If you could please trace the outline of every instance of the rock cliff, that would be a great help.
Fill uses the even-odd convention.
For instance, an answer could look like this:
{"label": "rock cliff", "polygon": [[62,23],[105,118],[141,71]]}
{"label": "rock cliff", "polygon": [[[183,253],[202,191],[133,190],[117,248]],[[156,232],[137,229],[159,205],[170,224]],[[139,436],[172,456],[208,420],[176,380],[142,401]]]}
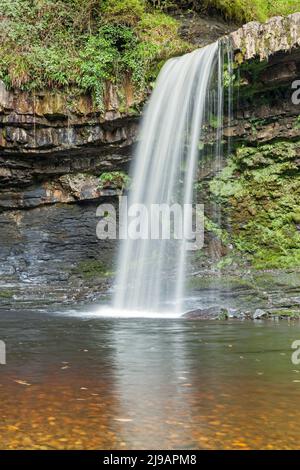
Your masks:
{"label": "rock cliff", "polygon": [[[101,285],[107,285],[107,280],[113,269],[114,243],[96,240],[95,232],[97,219],[94,211],[106,192],[99,188],[99,177],[102,173],[127,169],[137,137],[137,130],[142,107],[147,91],[138,97],[134,95],[129,81],[122,90],[107,83],[104,102],[105,108],[102,113],[95,110],[91,97],[45,91],[34,94],[8,91],[0,83],[0,266],[1,284],[0,301],[5,304],[26,300],[35,304],[40,299],[41,303],[93,296],[94,290],[99,293]],[[229,35],[234,55],[234,93],[233,116],[230,122],[225,120],[224,139],[231,140],[233,154],[225,159],[223,173],[216,177],[208,168],[202,169],[198,179],[208,191],[209,199],[223,205],[227,221],[233,228],[233,236],[228,243],[245,251],[251,263],[251,253],[257,248],[259,233],[252,231],[257,222],[260,232],[271,227],[268,240],[276,233],[278,241],[289,238],[284,229],[292,230],[293,247],[283,245],[290,258],[297,259],[291,250],[299,250],[298,230],[299,180],[300,104],[292,102],[292,82],[300,76],[300,13],[283,18],[276,17],[263,24],[251,22]],[[182,33],[198,35],[201,21],[184,17]],[[275,222],[283,212],[289,213],[289,219],[282,222],[286,227],[278,227]],[[276,257],[277,244],[272,255],[273,266],[280,264],[280,257]],[[232,248],[224,248],[228,259],[234,260]],[[227,33],[226,28],[219,25],[219,34]],[[260,250],[263,264],[267,259],[265,252]],[[256,246],[249,244],[255,234]],[[293,200],[287,200],[290,193],[294,193]],[[108,188],[107,195],[116,194]],[[194,41],[203,45],[200,38]],[[277,185],[277,197],[273,189]]]}

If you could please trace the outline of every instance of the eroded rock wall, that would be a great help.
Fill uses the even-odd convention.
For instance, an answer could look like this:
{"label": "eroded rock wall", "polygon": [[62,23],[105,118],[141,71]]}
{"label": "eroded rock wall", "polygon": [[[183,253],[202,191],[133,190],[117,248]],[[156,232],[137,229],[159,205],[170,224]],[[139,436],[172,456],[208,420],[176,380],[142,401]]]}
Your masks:
{"label": "eroded rock wall", "polygon": [[[20,301],[37,302],[72,300],[92,296],[106,286],[114,268],[115,243],[99,241],[96,237],[96,206],[107,200],[99,186],[98,176],[105,171],[127,170],[136,140],[140,113],[145,96],[135,97],[128,82],[122,91],[108,84],[106,92],[105,110],[101,113],[95,109],[90,97],[58,93],[44,92],[34,96],[23,93],[8,92],[0,83],[0,277],[1,283],[0,302],[9,304]],[[205,189],[206,203],[221,204],[224,212],[224,225],[211,230],[213,237],[212,244],[221,245],[222,257],[234,260],[235,253],[245,253],[250,263],[254,248],[250,241],[255,235],[258,244],[261,232],[270,230],[268,242],[276,236],[278,241],[272,256],[273,265],[280,264],[281,250],[277,258],[280,236],[287,242],[284,247],[286,259],[296,259],[299,248],[298,212],[296,208],[299,203],[299,178],[300,106],[292,101],[292,82],[300,76],[299,13],[286,19],[276,18],[264,25],[250,23],[231,35],[235,60],[233,117],[230,122],[225,120],[224,139],[231,142],[233,156],[225,155],[223,173],[217,178],[208,164],[199,171],[199,180]],[[220,239],[220,230],[233,236]],[[114,191],[108,189],[106,195],[115,195]],[[257,224],[258,232],[249,230]]]}
{"label": "eroded rock wall", "polygon": [[98,112],[89,96],[75,96],[70,102],[70,94],[46,92],[34,96],[26,93],[8,92],[0,82],[0,305],[36,305],[87,299],[101,294],[101,289],[106,286],[108,277],[112,275],[115,256],[115,241],[99,241],[96,236],[97,217],[96,212],[98,204],[112,202],[117,208],[117,199],[111,201],[109,197],[117,193],[112,189],[100,190],[99,177],[103,172],[127,170],[136,139],[139,117],[139,106],[145,97],[133,98],[129,83],[124,91],[108,85],[106,92],[105,112]]}
{"label": "eroded rock wall", "polygon": [[[93,300],[94,296],[99,300],[102,291],[107,290],[107,282],[114,269],[114,260],[116,244],[115,240],[99,240],[96,236],[96,228],[98,220],[96,216],[96,209],[99,201],[84,201],[79,204],[65,204],[45,205],[29,210],[11,210],[3,212],[0,217],[0,238],[1,242],[0,259],[0,305],[19,307],[29,306],[37,307],[57,302],[65,303],[83,300]],[[114,202],[107,199],[107,203]]]}
{"label": "eroded rock wall", "polygon": [[129,84],[122,90],[107,84],[104,113],[97,111],[90,96],[79,96],[63,93],[45,92],[38,95],[8,92],[0,81],[0,208],[27,208],[49,203],[66,202],[98,198],[100,194],[97,190],[97,177],[104,171],[119,170],[128,166],[128,161],[132,154],[132,147],[136,139],[140,103],[144,100],[144,97],[134,98]]}
{"label": "eroded rock wall", "polygon": [[300,189],[299,171],[300,167],[300,106],[298,93],[300,73],[300,13],[285,18],[273,18],[264,25],[249,23],[231,35],[235,57],[233,88],[234,99],[233,116],[230,122],[225,121],[224,138],[231,141],[231,151],[224,160],[224,168],[220,175],[207,174],[199,176],[207,192],[206,197],[209,205],[212,201],[221,207],[223,221],[221,238],[215,228],[215,238],[223,240],[226,265],[236,267],[243,265],[260,269],[285,268],[300,269],[300,229],[299,225]]}

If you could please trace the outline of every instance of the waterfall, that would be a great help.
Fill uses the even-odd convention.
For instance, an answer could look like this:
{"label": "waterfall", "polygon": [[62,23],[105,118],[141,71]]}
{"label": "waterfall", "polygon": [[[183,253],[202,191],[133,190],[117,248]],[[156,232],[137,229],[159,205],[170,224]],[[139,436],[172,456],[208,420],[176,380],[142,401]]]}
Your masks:
{"label": "waterfall", "polygon": [[[220,158],[222,133],[221,124],[223,113],[223,70],[222,47],[220,41],[177,58],[167,61],[160,73],[150,100],[146,108],[142,123],[138,146],[131,168],[132,185],[128,195],[128,207],[134,204],[142,204],[148,209],[154,204],[165,204],[169,206],[176,202],[182,207],[193,202],[193,190],[196,171],[201,154],[201,143],[205,126],[212,111],[218,120],[215,149],[216,159]],[[118,271],[113,306],[116,310],[145,311],[183,311],[184,283],[186,264],[186,240],[148,239],[126,239],[121,242],[118,260]],[[146,216],[141,213],[141,224]]]}

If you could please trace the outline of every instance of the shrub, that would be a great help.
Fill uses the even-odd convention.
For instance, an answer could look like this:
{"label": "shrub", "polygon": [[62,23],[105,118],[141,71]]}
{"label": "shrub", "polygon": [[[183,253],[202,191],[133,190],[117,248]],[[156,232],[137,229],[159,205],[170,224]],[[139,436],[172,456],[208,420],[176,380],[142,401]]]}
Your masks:
{"label": "shrub", "polygon": [[8,87],[24,90],[38,90],[46,87],[63,88],[74,87],[80,92],[90,92],[101,109],[105,79],[116,83],[121,82],[124,76],[131,76],[135,85],[138,90],[146,86],[147,82],[152,80],[157,72],[157,63],[163,58],[188,50],[189,46],[177,36],[178,25],[176,21],[149,6],[144,0],[42,0],[35,2],[28,0],[2,0],[0,4],[0,77]]}

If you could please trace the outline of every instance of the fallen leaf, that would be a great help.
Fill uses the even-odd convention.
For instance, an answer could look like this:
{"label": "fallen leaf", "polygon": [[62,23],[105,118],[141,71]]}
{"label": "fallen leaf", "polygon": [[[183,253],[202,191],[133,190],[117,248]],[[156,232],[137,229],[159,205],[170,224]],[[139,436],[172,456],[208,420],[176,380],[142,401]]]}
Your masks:
{"label": "fallen leaf", "polygon": [[31,386],[31,384],[25,381],[19,380],[14,380],[16,383],[27,386]]}

